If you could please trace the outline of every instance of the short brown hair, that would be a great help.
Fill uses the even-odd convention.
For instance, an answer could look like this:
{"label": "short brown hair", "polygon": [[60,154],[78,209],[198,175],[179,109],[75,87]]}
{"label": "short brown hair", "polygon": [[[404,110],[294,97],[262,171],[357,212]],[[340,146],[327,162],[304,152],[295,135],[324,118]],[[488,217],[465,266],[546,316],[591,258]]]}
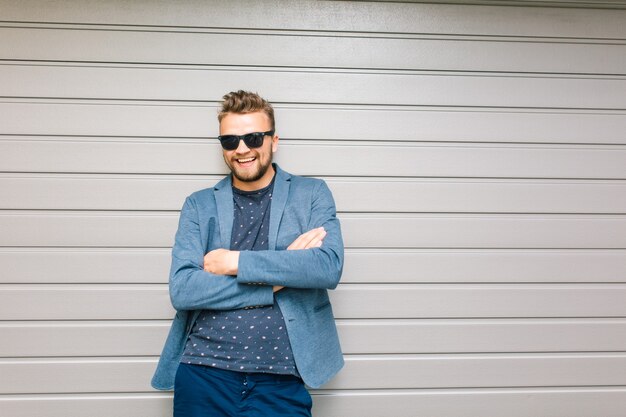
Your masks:
{"label": "short brown hair", "polygon": [[223,96],[223,101],[221,104],[221,108],[218,114],[218,120],[221,124],[222,119],[229,113],[243,114],[261,111],[267,115],[271,124],[271,130],[275,130],[275,126],[274,111],[272,105],[258,94],[242,90],[237,90],[239,91],[229,93]]}

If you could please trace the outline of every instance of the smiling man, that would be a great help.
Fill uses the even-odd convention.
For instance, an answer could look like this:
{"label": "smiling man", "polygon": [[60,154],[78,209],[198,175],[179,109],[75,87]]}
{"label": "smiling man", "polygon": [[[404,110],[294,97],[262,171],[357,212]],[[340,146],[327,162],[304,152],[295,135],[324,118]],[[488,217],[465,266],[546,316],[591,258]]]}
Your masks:
{"label": "smiling man", "polygon": [[177,311],[151,385],[158,389],[174,389],[174,413],[176,417],[215,416],[278,417],[311,415],[311,398],[304,385],[319,387],[331,379],[344,365],[327,290],[337,287],[343,267],[343,242],[332,196],[324,181],[291,175],[272,163],[273,153],[278,150],[279,138],[275,133],[274,111],[271,105],[257,94],[239,90],[225,95],[218,117],[223,158],[232,173],[213,187],[195,192],[187,198],[182,208],[172,256],[169,287],[172,304]]}

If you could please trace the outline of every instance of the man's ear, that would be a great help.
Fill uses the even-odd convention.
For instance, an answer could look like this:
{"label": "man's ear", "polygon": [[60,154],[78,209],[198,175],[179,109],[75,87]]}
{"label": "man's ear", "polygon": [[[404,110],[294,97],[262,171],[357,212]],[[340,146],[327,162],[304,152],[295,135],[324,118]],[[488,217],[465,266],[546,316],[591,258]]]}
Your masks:
{"label": "man's ear", "polygon": [[274,135],[271,140],[272,142],[272,152],[276,152],[278,149],[279,138],[278,135]]}

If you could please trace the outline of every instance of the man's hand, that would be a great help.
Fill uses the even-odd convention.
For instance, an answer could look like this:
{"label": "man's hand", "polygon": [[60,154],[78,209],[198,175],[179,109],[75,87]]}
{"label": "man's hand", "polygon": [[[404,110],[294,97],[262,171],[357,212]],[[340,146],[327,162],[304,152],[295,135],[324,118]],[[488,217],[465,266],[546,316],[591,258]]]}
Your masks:
{"label": "man's hand", "polygon": [[225,249],[216,249],[207,253],[204,257],[204,270],[211,273],[219,275],[237,275],[238,269],[239,251],[233,251]]}
{"label": "man's hand", "polygon": [[[326,232],[323,227],[320,227],[306,232],[301,235],[288,246],[287,250],[295,250],[308,249],[313,248],[320,247],[325,236],[326,236]],[[273,286],[273,293],[281,290],[285,287],[281,286]]]}
{"label": "man's hand", "polygon": [[304,233],[297,238],[288,246],[287,250],[297,250],[314,248],[322,246],[322,241],[326,235],[326,231],[322,226]]}

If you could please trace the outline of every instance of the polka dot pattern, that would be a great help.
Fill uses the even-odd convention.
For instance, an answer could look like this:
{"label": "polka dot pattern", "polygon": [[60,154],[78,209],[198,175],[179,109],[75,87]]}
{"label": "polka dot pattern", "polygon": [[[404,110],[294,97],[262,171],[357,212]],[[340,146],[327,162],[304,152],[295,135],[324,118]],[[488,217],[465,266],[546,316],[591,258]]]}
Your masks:
{"label": "polka dot pattern", "polygon": [[[216,367],[236,371],[299,375],[294,362],[283,316],[278,305],[274,305],[225,311],[203,310],[195,323],[183,353],[182,362]],[[269,219],[273,182],[269,186],[259,190],[248,192],[233,188],[234,208],[234,220],[231,241],[231,250],[268,250]]]}

